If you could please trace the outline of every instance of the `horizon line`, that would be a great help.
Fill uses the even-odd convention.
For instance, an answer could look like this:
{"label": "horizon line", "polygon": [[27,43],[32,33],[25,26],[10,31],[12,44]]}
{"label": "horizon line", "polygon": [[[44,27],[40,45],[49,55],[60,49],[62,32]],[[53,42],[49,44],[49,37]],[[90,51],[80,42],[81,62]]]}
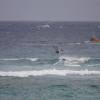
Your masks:
{"label": "horizon line", "polygon": [[53,20],[0,20],[0,22],[100,22],[100,21],[96,21],[94,20],[90,21],[92,20],[84,20],[86,21],[80,20],[82,21],[78,20],[80,21],[76,20],[78,21],[72,20],[73,21],[69,20],[71,21],[65,20],[55,20],[57,21]]}

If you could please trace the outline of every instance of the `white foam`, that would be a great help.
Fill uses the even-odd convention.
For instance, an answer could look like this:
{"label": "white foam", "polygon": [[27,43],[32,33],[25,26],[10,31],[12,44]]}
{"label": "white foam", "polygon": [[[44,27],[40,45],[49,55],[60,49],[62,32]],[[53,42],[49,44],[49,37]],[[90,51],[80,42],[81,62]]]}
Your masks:
{"label": "white foam", "polygon": [[86,65],[89,67],[100,66],[100,64],[92,64],[90,65]]}
{"label": "white foam", "polygon": [[77,42],[71,42],[73,43],[68,43],[68,45],[81,45],[83,43]]}
{"label": "white foam", "polygon": [[90,43],[90,41],[84,41],[84,43]]}
{"label": "white foam", "polygon": [[62,56],[58,58],[61,60],[59,61],[64,60],[65,63],[68,64],[77,64],[84,63],[90,59],[89,57],[72,57],[66,56]]}
{"label": "white foam", "polygon": [[0,59],[1,60],[7,61],[12,60],[20,60],[20,58],[3,58],[5,59]]}
{"label": "white foam", "polygon": [[10,61],[13,60],[11,61],[19,60],[23,60],[24,59],[32,61],[37,61],[39,59],[37,58],[7,58],[3,59],[0,59],[1,60],[6,61]]}
{"label": "white foam", "polygon": [[45,25],[36,26],[39,28],[50,28],[50,25],[48,24],[43,24]]}
{"label": "white foam", "polygon": [[88,69],[82,70],[61,70],[53,69],[49,69],[47,70],[39,70],[25,71],[7,71],[9,72],[0,71],[0,76],[7,76],[20,77],[36,76],[52,75],[66,76],[67,75],[100,75],[100,71],[93,71],[95,70],[91,71],[87,70]]}
{"label": "white foam", "polygon": [[25,59],[33,61],[37,61],[39,59],[37,58],[25,58]]}
{"label": "white foam", "polygon": [[49,24],[44,24],[46,25],[42,25],[42,27],[47,28],[51,27],[50,26]]}

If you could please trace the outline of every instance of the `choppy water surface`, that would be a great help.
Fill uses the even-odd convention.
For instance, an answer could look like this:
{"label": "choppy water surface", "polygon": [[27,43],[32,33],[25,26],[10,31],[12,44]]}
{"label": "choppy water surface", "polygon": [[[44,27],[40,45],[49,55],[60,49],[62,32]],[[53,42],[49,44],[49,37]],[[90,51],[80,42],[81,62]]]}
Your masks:
{"label": "choppy water surface", "polygon": [[[94,43],[89,42],[90,37],[95,34],[98,37],[100,37],[100,23],[95,22],[91,23],[87,22],[0,22],[0,100],[12,100],[10,99],[19,100],[85,100],[100,100],[100,44]],[[56,52],[58,49],[59,53]]]}

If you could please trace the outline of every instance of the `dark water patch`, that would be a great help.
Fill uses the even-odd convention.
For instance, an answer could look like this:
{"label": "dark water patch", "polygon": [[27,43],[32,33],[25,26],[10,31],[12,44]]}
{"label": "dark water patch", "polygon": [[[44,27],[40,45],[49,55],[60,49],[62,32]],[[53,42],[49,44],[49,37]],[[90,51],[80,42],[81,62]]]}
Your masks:
{"label": "dark water patch", "polygon": [[90,85],[90,87],[95,88],[100,88],[100,86],[96,85]]}

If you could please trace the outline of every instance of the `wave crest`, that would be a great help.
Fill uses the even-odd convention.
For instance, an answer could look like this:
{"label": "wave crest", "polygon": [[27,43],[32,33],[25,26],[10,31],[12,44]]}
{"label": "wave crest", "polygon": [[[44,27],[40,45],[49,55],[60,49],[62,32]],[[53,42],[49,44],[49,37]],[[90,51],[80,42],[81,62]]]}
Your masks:
{"label": "wave crest", "polygon": [[92,70],[94,71],[89,71],[88,69],[82,70],[61,70],[53,69],[50,69],[46,70],[40,70],[26,71],[10,71],[6,72],[4,71],[0,71],[0,76],[7,76],[20,77],[36,76],[52,75],[66,76],[67,75],[100,75],[100,71],[96,71]]}
{"label": "wave crest", "polygon": [[84,63],[89,60],[91,59],[88,57],[70,57],[66,56],[62,56],[58,59],[63,60],[66,62],[64,63],[71,64],[75,64]]}
{"label": "wave crest", "polygon": [[21,60],[25,60],[36,61],[39,59],[37,58],[6,58],[4,59],[0,59],[2,61],[12,61]]}

